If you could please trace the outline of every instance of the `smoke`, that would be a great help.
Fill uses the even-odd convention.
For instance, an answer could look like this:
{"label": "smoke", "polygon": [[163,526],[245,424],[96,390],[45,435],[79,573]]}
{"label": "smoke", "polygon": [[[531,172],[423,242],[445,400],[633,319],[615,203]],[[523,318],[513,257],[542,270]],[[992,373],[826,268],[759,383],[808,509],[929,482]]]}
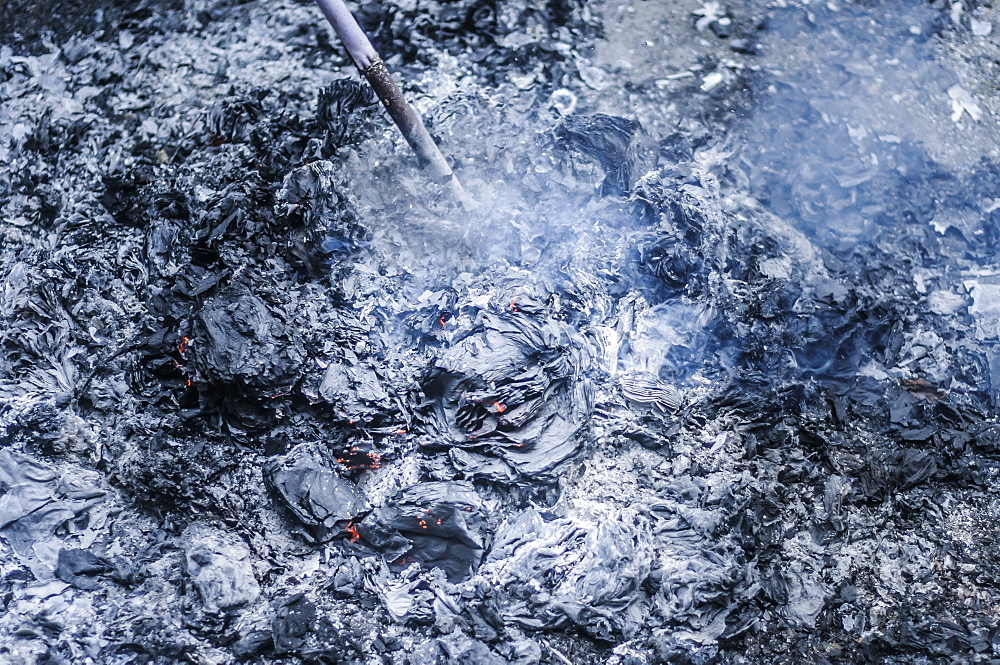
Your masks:
{"label": "smoke", "polygon": [[[426,185],[407,181],[388,155],[374,178],[346,189],[371,193],[358,204],[372,225],[383,264],[397,266],[406,279],[381,278],[373,268],[350,278],[368,282],[353,289],[355,305],[363,310],[391,307],[386,319],[399,315],[406,325],[443,343],[465,333],[480,310],[507,311],[513,302],[545,303],[545,311],[598,340],[599,365],[614,374],[635,372],[680,386],[699,383],[698,373],[729,372],[734,362],[751,363],[766,376],[783,366],[801,378],[852,377],[878,352],[880,366],[890,368],[912,349],[901,349],[893,308],[870,299],[856,303],[847,292],[879,293],[881,276],[861,269],[849,275],[824,257],[833,252],[855,267],[866,260],[919,272],[977,246],[984,255],[998,225],[978,204],[1000,195],[988,156],[976,103],[942,50],[939,35],[951,17],[921,1],[830,3],[771,8],[759,45],[767,67],[749,75],[750,109],[728,129],[729,160],[696,153],[692,177],[675,170],[677,159],[633,120],[585,113],[562,116],[558,105],[544,103],[544,88],[521,90],[509,84],[488,92],[467,81],[438,92],[438,101],[426,110],[431,128],[479,205],[469,210],[413,195]],[[914,291],[896,294],[905,299],[929,294],[953,302],[938,270]],[[719,200],[747,195],[761,203],[770,216],[751,210],[721,212]],[[722,191],[706,182],[725,167],[741,176],[723,181]],[[917,362],[907,370],[943,377],[949,373]],[[914,254],[904,255],[898,240],[909,233]],[[791,309],[815,300],[816,317]],[[780,331],[787,327],[806,330],[796,342]],[[728,289],[742,282],[755,285],[741,295]],[[750,326],[732,322],[745,315],[755,320]],[[879,243],[900,256],[885,257]],[[849,255],[858,246],[866,258]]]}
{"label": "smoke", "polygon": [[994,248],[1000,228],[996,202],[1000,196],[995,136],[996,121],[977,100],[980,84],[954,52],[963,29],[955,14],[916,0],[873,2],[804,3],[771,10],[759,45],[769,65],[749,77],[753,100],[752,109],[733,127],[741,185],[773,214],[802,233],[819,252],[830,277],[851,291],[858,287],[879,297],[820,298],[833,304],[812,321],[806,343],[793,351],[794,364],[803,377],[849,379],[862,370],[878,377],[917,375],[958,386],[997,386],[996,336],[976,342],[978,360],[963,358],[967,348],[959,343],[945,343],[929,330],[950,330],[955,339],[968,338],[968,314],[978,325],[995,304],[984,284],[998,272]]}
{"label": "smoke", "polygon": [[902,2],[827,3],[777,9],[772,14],[760,46],[774,65],[756,76],[756,106],[740,129],[746,141],[740,159],[752,193],[778,215],[792,221],[820,245],[829,248],[863,239],[891,208],[891,193],[914,181],[925,180],[942,165],[953,167],[976,163],[983,150],[968,140],[982,114],[939,49],[935,38],[949,18],[926,3],[907,0]]}

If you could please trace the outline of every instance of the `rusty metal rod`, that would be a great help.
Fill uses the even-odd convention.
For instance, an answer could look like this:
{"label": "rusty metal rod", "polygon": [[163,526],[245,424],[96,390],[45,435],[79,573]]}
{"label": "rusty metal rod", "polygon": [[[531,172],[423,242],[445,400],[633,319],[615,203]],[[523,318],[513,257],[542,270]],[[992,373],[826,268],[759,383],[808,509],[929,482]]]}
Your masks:
{"label": "rusty metal rod", "polygon": [[406,101],[401,90],[343,0],[315,0],[344,45],[355,65],[370,84],[393,120],[417,156],[422,165],[436,179],[450,182],[457,192],[463,193],[451,168],[438,147],[429,134],[419,115]]}

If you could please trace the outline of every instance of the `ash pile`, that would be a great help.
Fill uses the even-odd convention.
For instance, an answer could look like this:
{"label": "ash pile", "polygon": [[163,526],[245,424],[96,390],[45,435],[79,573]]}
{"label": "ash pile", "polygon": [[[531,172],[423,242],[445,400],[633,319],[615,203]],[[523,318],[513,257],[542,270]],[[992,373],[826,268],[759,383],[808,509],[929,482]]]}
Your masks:
{"label": "ash pile", "polygon": [[204,0],[123,3],[96,0],[54,10],[12,1],[0,37],[0,661],[24,663],[520,663],[1000,663],[997,548],[1000,366],[1000,178],[993,13],[981,2],[586,3],[579,0],[364,3],[355,10],[479,205],[465,210],[425,178],[309,2]]}

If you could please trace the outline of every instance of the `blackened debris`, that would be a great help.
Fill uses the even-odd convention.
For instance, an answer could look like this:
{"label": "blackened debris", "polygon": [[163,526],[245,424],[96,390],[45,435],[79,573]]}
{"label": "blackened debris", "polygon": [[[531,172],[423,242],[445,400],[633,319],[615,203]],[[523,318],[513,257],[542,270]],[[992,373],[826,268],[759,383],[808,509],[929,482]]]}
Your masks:
{"label": "blackened debris", "polygon": [[324,374],[319,390],[319,396],[334,408],[339,417],[350,422],[369,422],[383,418],[397,411],[395,403],[387,389],[384,381],[371,365],[349,355],[343,362],[331,362]]}
{"label": "blackened debris", "polygon": [[209,110],[206,124],[210,134],[209,140],[216,145],[228,142],[245,142],[249,140],[254,126],[264,114],[265,110],[262,102],[269,94],[267,90],[258,88],[250,91],[248,95],[218,102]]}
{"label": "blackened debris", "polygon": [[378,103],[370,86],[364,85],[353,79],[341,79],[320,90],[317,103],[317,118],[326,131],[324,140],[326,148],[331,151],[341,147],[358,143],[370,135],[376,115]]}
{"label": "blackened debris", "polygon": [[578,451],[582,443],[578,433],[589,417],[592,406],[591,384],[587,375],[590,364],[587,343],[569,327],[552,320],[541,322],[525,313],[508,316],[485,314],[479,328],[442,352],[430,372],[423,388],[429,401],[427,416],[428,427],[441,439],[433,444],[456,446],[500,458],[509,470],[477,469],[475,462],[467,470],[503,481],[519,474],[538,478],[552,474],[555,469]]}
{"label": "blackened debris", "polygon": [[102,197],[102,204],[118,223],[128,225],[141,226],[146,220],[146,206],[138,195],[140,189],[151,182],[151,178],[146,168],[141,168],[120,176],[105,176],[104,181],[104,193]]}
{"label": "blackened debris", "polygon": [[433,648],[429,648],[420,655],[428,663],[438,663],[442,665],[449,663],[475,663],[479,665],[499,665],[510,662],[518,662],[517,660],[509,661],[490,651],[489,647],[482,642],[464,635],[450,635],[437,640]]}
{"label": "blackened debris", "polygon": [[113,565],[106,559],[98,556],[90,551],[82,549],[63,549],[59,551],[56,567],[54,573],[56,577],[79,589],[91,590],[99,587],[99,577],[113,570]]}
{"label": "blackened debris", "polygon": [[380,509],[376,515],[358,525],[358,532],[365,542],[382,551],[387,561],[397,566],[419,563],[426,567],[442,569],[451,582],[466,580],[478,566],[484,550],[485,523],[483,502],[471,484],[466,482],[427,482],[407,488],[391,503]]}
{"label": "blackened debris", "polygon": [[580,41],[588,42],[601,32],[602,27],[587,3],[580,0],[558,0],[542,3],[524,2],[520,0],[484,3],[473,0],[460,0],[456,2],[436,2],[424,9],[401,3],[384,3],[380,5],[365,5],[359,8],[358,20],[382,52],[392,52],[408,63],[418,61],[431,65],[433,52],[440,47],[480,63],[487,80],[502,80],[510,70],[520,71],[540,66],[545,69],[544,80],[557,81],[577,68],[567,46]]}
{"label": "blackened debris", "polygon": [[282,315],[255,294],[234,290],[208,300],[197,314],[194,336],[190,344],[197,368],[208,382],[216,386],[228,386],[248,397],[264,398],[288,392],[296,379],[302,357],[293,332],[282,319]]}
{"label": "blackened debris", "polygon": [[993,150],[997,48],[984,2],[827,3],[694,3],[694,17],[658,2],[399,0],[354,5],[481,207],[457,211],[424,177],[310,2],[108,2],[58,9],[67,23],[43,31],[41,3],[0,23],[0,207],[0,650],[10,662],[511,663],[832,663],[990,662],[1000,657],[996,615],[1000,344],[1000,171]]}
{"label": "blackened debris", "polygon": [[342,531],[347,522],[359,515],[364,508],[364,500],[354,483],[343,477],[339,471],[340,467],[330,452],[315,444],[301,444],[285,455],[270,463],[269,480],[284,503],[303,524],[310,528],[311,533],[321,541],[328,540]]}
{"label": "blackened debris", "polygon": [[637,184],[631,198],[636,210],[656,231],[638,245],[639,262],[660,281],[668,294],[696,293],[707,288],[706,277],[724,265],[727,257],[723,243],[726,223],[716,201],[717,189],[710,175],[687,164],[676,167],[667,167],[648,174]]}
{"label": "blackened debris", "polygon": [[272,625],[272,637],[275,653],[281,655],[295,653],[299,651],[312,628],[316,617],[316,606],[300,592],[282,601],[277,609]]}
{"label": "blackened debris", "polygon": [[370,238],[370,234],[359,222],[353,207],[338,190],[335,168],[330,161],[318,160],[291,171],[284,179],[278,195],[277,212],[292,229],[290,253],[292,264],[310,276],[319,276],[329,272],[334,262],[350,254]]}

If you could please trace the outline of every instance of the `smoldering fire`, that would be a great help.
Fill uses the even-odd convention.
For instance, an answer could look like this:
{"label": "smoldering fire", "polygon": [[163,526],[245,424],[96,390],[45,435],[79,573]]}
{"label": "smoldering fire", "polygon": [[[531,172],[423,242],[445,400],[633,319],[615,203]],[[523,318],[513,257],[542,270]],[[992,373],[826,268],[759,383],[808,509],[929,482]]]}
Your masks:
{"label": "smoldering fire", "polygon": [[309,2],[83,2],[49,8],[13,0],[0,27],[0,426],[0,660],[30,663],[727,663],[990,662],[1000,657],[995,546],[1000,318],[1000,203],[994,14],[980,1],[661,3],[502,0],[357,3],[355,11],[478,205],[468,210],[424,176]]}

